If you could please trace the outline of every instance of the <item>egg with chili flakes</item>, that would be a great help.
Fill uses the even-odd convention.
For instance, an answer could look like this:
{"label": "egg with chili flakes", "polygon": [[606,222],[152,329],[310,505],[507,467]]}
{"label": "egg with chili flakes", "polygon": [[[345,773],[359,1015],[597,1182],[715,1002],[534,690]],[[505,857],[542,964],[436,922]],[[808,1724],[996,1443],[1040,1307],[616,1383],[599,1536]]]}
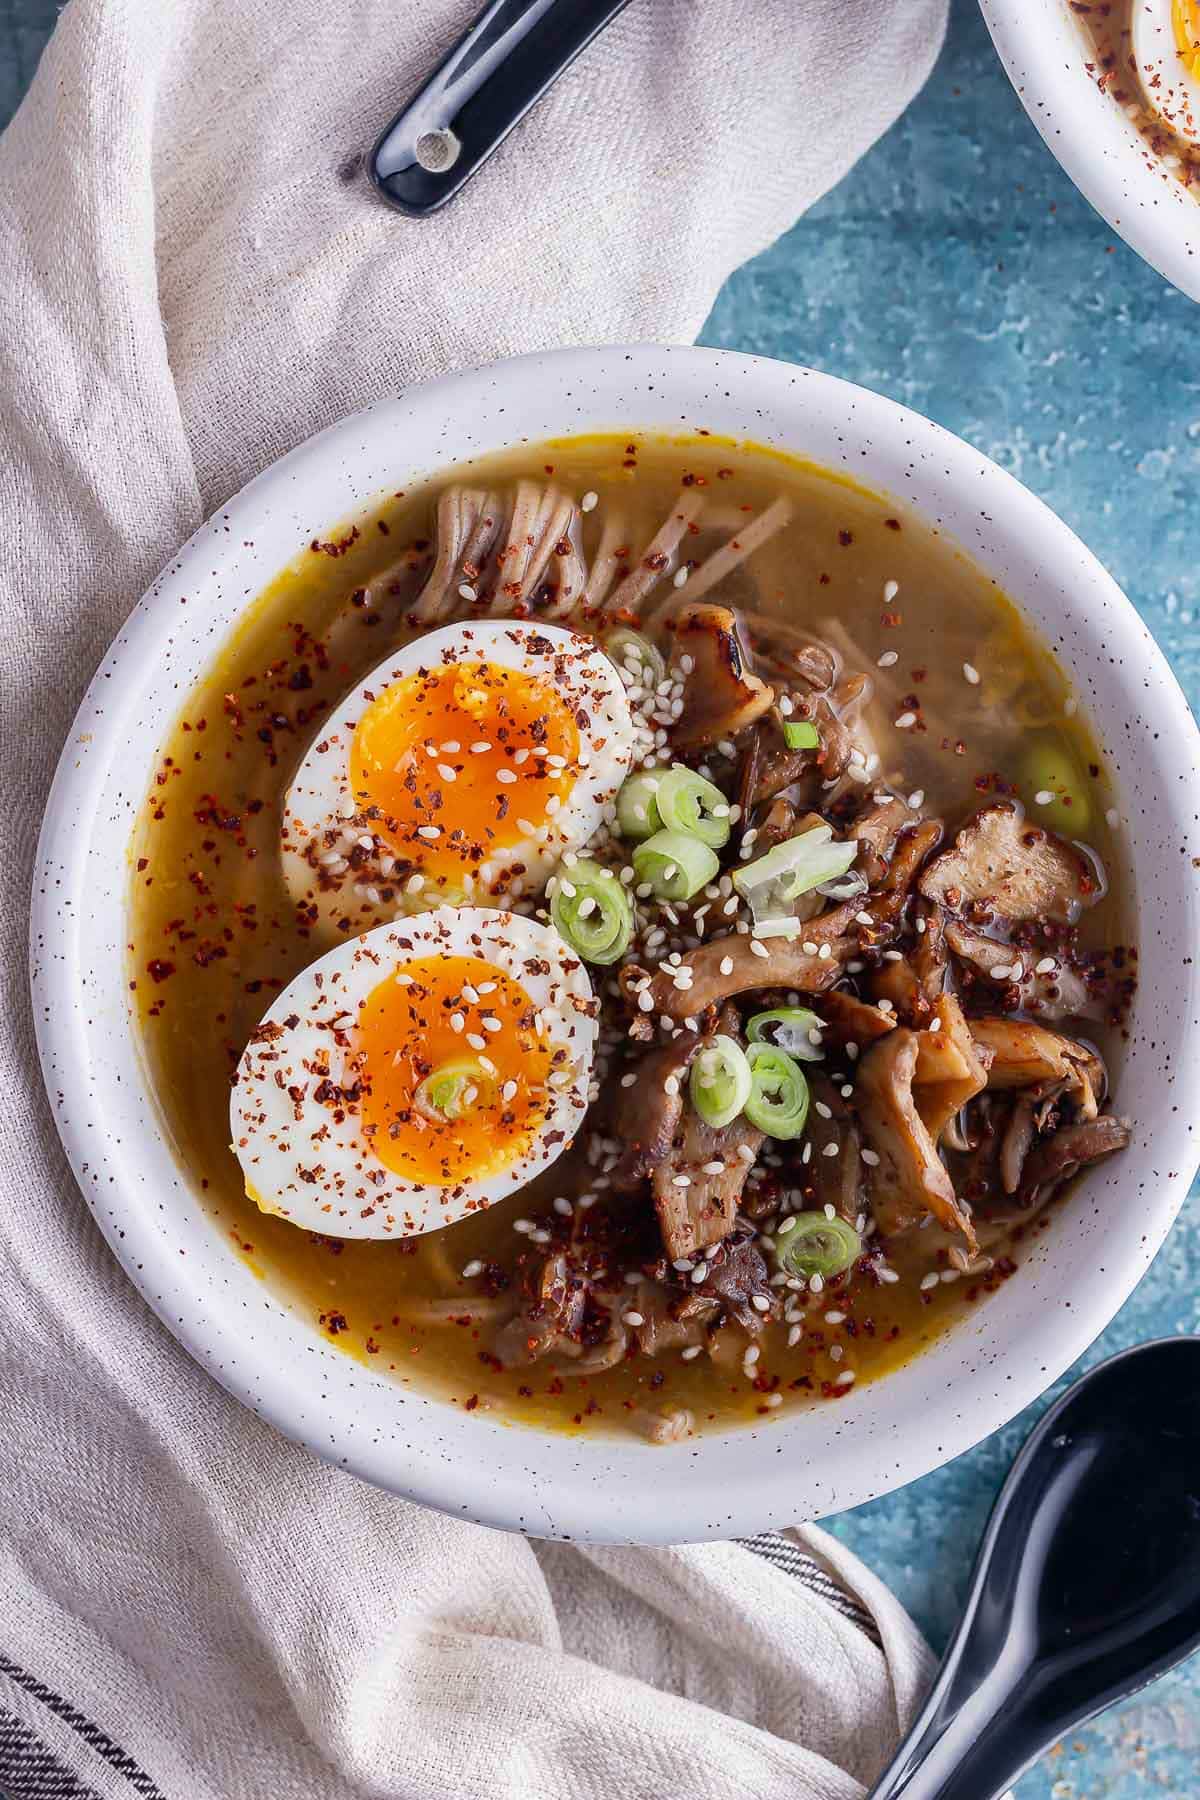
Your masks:
{"label": "egg with chili flakes", "polygon": [[347,696],[311,743],[285,797],[281,836],[283,868],[290,892],[307,922],[343,935],[441,902],[499,906],[540,891],[559,855],[591,838],[633,761],[635,737],[623,684],[613,664],[594,641],[558,626],[485,620],[440,628],[395,651]]}
{"label": "egg with chili flakes", "polygon": [[1132,64],[1137,73],[1145,102],[1173,132],[1190,144],[1200,144],[1200,0],[1139,0],[1131,10]]}
{"label": "egg with chili flakes", "polygon": [[507,911],[446,907],[379,927],[330,951],[295,978],[267,1011],[240,1059],[231,1100],[232,1140],[250,1198],[261,1208],[307,1229],[338,1237],[397,1238],[439,1229],[510,1194],[552,1164],[568,1146],[586,1114],[598,1010],[586,971],[551,928]]}

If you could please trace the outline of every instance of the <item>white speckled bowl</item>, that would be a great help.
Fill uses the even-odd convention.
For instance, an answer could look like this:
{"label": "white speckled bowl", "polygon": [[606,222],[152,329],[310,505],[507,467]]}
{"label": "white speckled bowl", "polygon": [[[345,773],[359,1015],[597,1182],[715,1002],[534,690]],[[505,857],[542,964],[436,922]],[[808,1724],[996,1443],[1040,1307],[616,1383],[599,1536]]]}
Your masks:
{"label": "white speckled bowl", "polygon": [[[167,1325],[227,1389],[294,1438],[379,1484],[457,1514],[540,1535],[671,1542],[744,1533],[852,1506],[923,1474],[1001,1425],[1057,1377],[1114,1315],[1165,1238],[1199,1155],[1191,1094],[1200,1057],[1200,978],[1191,954],[1200,938],[1198,732],[1149,632],[1091,554],[1036,498],[968,445],[890,401],[817,372],[713,350],[644,348],[561,352],[513,361],[420,388],[334,426],[262,474],[189,542],[132,614],[87,694],[57,774],[42,834],[33,916],[33,988],[46,1082],[78,1180],[117,1256]],[[495,1423],[392,1385],[341,1354],[277,1301],[226,1246],[174,1156],[141,1064],[125,982],[128,834],[169,722],[247,603],[305,543],[384,493],[479,452],[579,430],[702,427],[783,446],[879,488],[938,524],[1015,596],[1065,661],[1112,754],[1143,885],[1142,982],[1117,1100],[1136,1120],[1135,1146],[1082,1181],[1017,1276],[923,1357],[847,1399],[665,1449],[613,1439],[573,1439]]]}
{"label": "white speckled bowl", "polygon": [[1100,91],[1086,67],[1090,51],[1084,30],[1065,0],[980,0],[982,13],[1017,95],[1052,153],[1081,192],[1132,248],[1191,299],[1200,299],[1200,204],[1157,158],[1117,103]]}

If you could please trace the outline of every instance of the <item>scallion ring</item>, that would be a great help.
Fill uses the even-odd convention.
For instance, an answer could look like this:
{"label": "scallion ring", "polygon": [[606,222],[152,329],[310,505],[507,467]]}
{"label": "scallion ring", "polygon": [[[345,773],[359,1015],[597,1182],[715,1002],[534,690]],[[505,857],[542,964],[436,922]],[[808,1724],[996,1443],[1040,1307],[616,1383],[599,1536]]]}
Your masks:
{"label": "scallion ring", "polygon": [[783,725],[783,734],[787,748],[794,750],[818,749],[820,744],[820,737],[816,725],[808,721],[798,721],[786,720]]}
{"label": "scallion ring", "polygon": [[681,765],[674,765],[659,777],[656,798],[658,812],[664,828],[694,836],[712,849],[720,849],[730,838],[729,806],[724,794],[716,785],[701,775]]}
{"label": "scallion ring", "polygon": [[756,1128],[777,1139],[793,1139],[801,1135],[805,1127],[809,1106],[809,1091],[807,1081],[798,1063],[785,1051],[769,1044],[751,1042],[747,1052],[752,1079],[751,1092],[743,1108],[745,1116]]}
{"label": "scallion ring", "polygon": [[449,1060],[437,1066],[418,1084],[414,1097],[416,1109],[433,1122],[457,1121],[479,1104],[485,1106],[495,1100],[496,1084],[494,1076],[485,1070],[477,1058],[467,1056]]}
{"label": "scallion ring", "polygon": [[664,658],[654,645],[644,634],[629,626],[618,626],[603,639],[603,647],[610,660],[624,672],[632,663],[638,670],[638,680],[642,686],[653,688],[665,679],[666,669]]}
{"label": "scallion ring", "polygon": [[550,909],[552,922],[565,942],[586,962],[601,965],[615,963],[628,948],[633,928],[633,909],[627,891],[613,873],[591,859],[580,858],[570,865],[560,865]]}
{"label": "scallion ring", "polygon": [[616,804],[617,823],[620,833],[627,839],[642,840],[651,836],[664,827],[657,805],[657,793],[662,777],[657,773],[641,772],[627,778],[617,795]]}
{"label": "scallion ring", "polygon": [[686,901],[715,878],[719,870],[719,861],[713,850],[692,835],[663,829],[633,850],[633,865],[639,883],[648,883],[656,895],[670,901]]}
{"label": "scallion ring", "polygon": [[789,1006],[762,1012],[752,1016],[747,1025],[747,1036],[752,1043],[763,1043],[783,1050],[793,1057],[806,1061],[816,1061],[822,1059],[821,1034],[824,1024],[816,1013],[806,1008]]}
{"label": "scallion ring", "polygon": [[776,1259],[780,1268],[792,1275],[808,1278],[818,1274],[826,1281],[843,1273],[859,1258],[862,1246],[858,1233],[839,1217],[830,1218],[823,1212],[804,1212],[784,1219],[776,1230]]}
{"label": "scallion ring", "polygon": [[741,1113],[751,1092],[752,1080],[750,1065],[745,1052],[733,1038],[719,1033],[702,1047],[692,1064],[689,1081],[689,1092],[693,1107],[707,1125],[718,1129],[728,1125]]}

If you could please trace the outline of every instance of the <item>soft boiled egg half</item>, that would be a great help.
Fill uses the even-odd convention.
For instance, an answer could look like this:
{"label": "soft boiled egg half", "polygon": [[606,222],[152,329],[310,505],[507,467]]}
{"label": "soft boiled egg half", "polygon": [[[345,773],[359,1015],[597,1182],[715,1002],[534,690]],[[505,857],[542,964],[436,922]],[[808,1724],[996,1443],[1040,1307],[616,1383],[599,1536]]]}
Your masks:
{"label": "soft boiled egg half", "polygon": [[1133,58],[1146,102],[1172,131],[1192,144],[1200,144],[1200,0],[1135,0],[1131,13]]}
{"label": "soft boiled egg half", "polygon": [[598,1012],[585,969],[552,929],[512,912],[446,907],[377,928],[328,952],[294,979],[262,1019],[238,1065],[231,1105],[232,1139],[250,1197],[262,1209],[310,1230],[337,1237],[398,1238],[441,1228],[502,1198],[554,1163],[571,1142],[586,1112]]}
{"label": "soft boiled egg half", "polygon": [[624,686],[613,664],[594,641],[557,626],[488,620],[441,628],[396,651],[345,698],[310,745],[286,795],[281,837],[284,878],[307,923],[344,935],[359,932],[386,918],[448,902],[499,906],[542,888],[557,858],[591,838],[632,763],[635,742]]}

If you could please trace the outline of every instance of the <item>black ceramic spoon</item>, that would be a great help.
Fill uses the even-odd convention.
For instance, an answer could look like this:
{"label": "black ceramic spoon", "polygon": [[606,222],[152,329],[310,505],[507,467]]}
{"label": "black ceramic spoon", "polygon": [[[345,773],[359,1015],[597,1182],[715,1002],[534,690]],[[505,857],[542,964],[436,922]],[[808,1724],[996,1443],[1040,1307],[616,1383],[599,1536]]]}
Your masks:
{"label": "black ceramic spoon", "polygon": [[982,1542],[964,1614],[926,1706],[870,1800],[996,1800],[1035,1759],[1070,1729],[1152,1680],[1200,1646],[1200,1337],[1180,1337],[1138,1347],[1101,1364],[1078,1381],[1045,1415],[1024,1446],[997,1500]]}
{"label": "black ceramic spoon", "polygon": [[451,199],[536,101],[628,0],[491,0],[464,35],[386,128],[372,154],[369,171],[376,187],[394,206],[413,216],[426,216]]}

